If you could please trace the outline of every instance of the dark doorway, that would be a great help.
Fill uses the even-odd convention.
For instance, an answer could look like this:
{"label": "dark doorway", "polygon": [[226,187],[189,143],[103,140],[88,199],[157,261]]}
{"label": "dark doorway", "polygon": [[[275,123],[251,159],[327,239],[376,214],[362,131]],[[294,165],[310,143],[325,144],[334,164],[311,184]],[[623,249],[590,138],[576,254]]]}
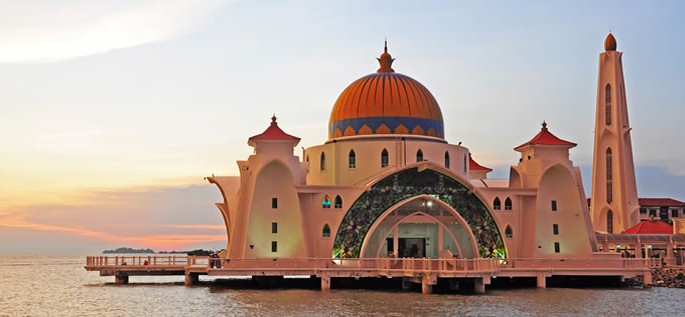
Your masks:
{"label": "dark doorway", "polygon": [[[398,238],[398,257],[403,257],[424,258],[426,255],[426,238]],[[394,252],[394,243],[393,238],[387,238],[387,250],[389,254]]]}

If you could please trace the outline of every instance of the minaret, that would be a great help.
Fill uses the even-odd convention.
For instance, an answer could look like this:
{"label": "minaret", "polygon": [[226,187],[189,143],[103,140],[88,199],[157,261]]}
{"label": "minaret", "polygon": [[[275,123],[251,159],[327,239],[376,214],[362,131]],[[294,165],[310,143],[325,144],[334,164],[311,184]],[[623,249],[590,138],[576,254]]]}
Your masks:
{"label": "minaret", "polygon": [[596,111],[596,116],[592,179],[591,205],[590,209],[595,232],[620,233],[638,222],[639,208],[630,134],[631,129],[629,124],[622,64],[622,53],[615,50],[617,46],[614,36],[610,33],[606,38],[604,45],[605,51],[599,55],[599,66]]}

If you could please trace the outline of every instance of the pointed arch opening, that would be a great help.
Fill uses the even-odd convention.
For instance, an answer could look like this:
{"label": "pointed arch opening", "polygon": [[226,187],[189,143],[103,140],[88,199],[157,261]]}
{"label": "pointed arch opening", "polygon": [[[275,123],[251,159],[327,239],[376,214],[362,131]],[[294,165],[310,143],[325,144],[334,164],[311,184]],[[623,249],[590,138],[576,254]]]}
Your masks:
{"label": "pointed arch opening", "polygon": [[326,167],[325,154],[323,151],[320,156],[320,170],[323,171],[324,171]]}
{"label": "pointed arch opening", "polygon": [[322,208],[331,208],[331,200],[329,196],[328,195],[324,195],[324,198],[322,200]]}
{"label": "pointed arch opening", "polygon": [[513,231],[510,225],[507,225],[507,226],[505,230],[505,237],[508,238],[513,238]]}
{"label": "pointed arch opening", "polygon": [[610,147],[606,151],[605,155],[606,167],[606,200],[608,204],[612,203],[613,199],[613,167],[612,151]]}
{"label": "pointed arch opening", "polygon": [[499,197],[495,197],[494,201],[493,202],[493,210],[500,210],[501,208],[501,199],[500,201]]}
{"label": "pointed arch opening", "polygon": [[[391,245],[385,237],[393,225],[384,221],[396,216],[396,220],[409,225],[408,232],[412,233],[412,227],[417,222],[423,229],[440,230],[438,223],[455,224],[454,219],[462,218],[465,224],[458,234],[475,242],[469,256],[492,257],[506,257],[506,250],[503,240],[503,235],[486,203],[468,187],[456,179],[431,169],[420,170],[415,167],[402,170],[378,181],[352,203],[340,223],[333,246],[332,258],[376,257],[376,252],[385,245],[387,252],[392,247],[399,249],[399,244],[395,243]],[[436,247],[438,238],[432,234],[429,240],[425,230],[414,230],[413,232],[423,232],[423,237],[407,237],[404,230],[399,231],[397,238],[426,239],[405,244],[411,248],[415,242],[420,246],[423,241],[429,241],[426,246]],[[417,212],[428,215],[441,221],[428,221],[429,217],[418,215]],[[442,221],[442,217],[457,217],[446,221]],[[422,217],[427,221],[420,221]]]}
{"label": "pointed arch opening", "polygon": [[610,125],[612,121],[612,114],[611,109],[612,105],[611,94],[612,89],[610,84],[606,84],[605,89],[605,123],[606,125]]}
{"label": "pointed arch opening", "polygon": [[338,195],[335,197],[334,204],[334,208],[338,209],[342,208],[343,204],[342,198]]}
{"label": "pointed arch opening", "polygon": [[422,162],[424,159],[423,153],[421,149],[419,149],[416,154],[416,162]]}
{"label": "pointed arch opening", "polygon": [[360,256],[368,258],[391,257],[436,258],[449,255],[450,259],[455,255],[461,258],[474,258],[479,256],[477,237],[470,233],[469,225],[463,217],[447,203],[429,195],[420,195],[402,200],[385,211],[369,229],[369,233],[363,241]]}
{"label": "pointed arch opening", "polygon": [[509,196],[505,200],[505,210],[512,210],[513,204],[512,205],[512,201]]}
{"label": "pointed arch opening", "polygon": [[356,168],[356,154],[354,150],[350,150],[348,157],[348,168],[352,169]]}
{"label": "pointed arch opening", "polygon": [[325,223],[322,229],[322,237],[330,237],[331,235],[331,230],[329,225]]}
{"label": "pointed arch opening", "polygon": [[389,164],[389,155],[387,149],[383,149],[381,153],[381,167],[387,167]]}
{"label": "pointed arch opening", "polygon": [[444,155],[444,165],[446,169],[449,169],[450,167],[450,157],[448,152],[446,151]]}

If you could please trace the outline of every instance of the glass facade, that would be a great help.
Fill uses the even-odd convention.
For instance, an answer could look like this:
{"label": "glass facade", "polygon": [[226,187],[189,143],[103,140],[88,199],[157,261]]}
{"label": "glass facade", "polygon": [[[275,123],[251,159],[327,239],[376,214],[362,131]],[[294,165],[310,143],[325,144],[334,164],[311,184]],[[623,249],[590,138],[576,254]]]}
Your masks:
{"label": "glass facade", "polygon": [[466,222],[475,238],[479,253],[481,257],[506,257],[506,252],[501,233],[493,217],[486,206],[465,186],[457,181],[441,173],[431,170],[419,171],[415,168],[397,172],[376,183],[356,200],[344,216],[336,235],[333,248],[333,257],[340,257],[359,258],[363,242],[374,222],[389,208],[403,200],[421,195],[430,195],[444,202],[455,210]]}

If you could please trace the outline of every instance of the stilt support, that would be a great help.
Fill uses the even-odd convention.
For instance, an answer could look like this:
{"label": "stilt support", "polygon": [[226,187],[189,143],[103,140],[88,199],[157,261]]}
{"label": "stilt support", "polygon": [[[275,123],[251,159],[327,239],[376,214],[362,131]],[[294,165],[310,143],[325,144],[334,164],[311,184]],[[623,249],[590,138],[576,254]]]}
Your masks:
{"label": "stilt support", "polygon": [[430,274],[427,274],[423,276],[421,284],[422,293],[425,294],[431,294],[433,291],[433,286],[436,282],[436,280],[434,280]]}
{"label": "stilt support", "polygon": [[199,281],[199,275],[195,273],[186,272],[185,275],[185,286],[192,286],[198,283]]}
{"label": "stilt support", "polygon": [[321,291],[329,291],[331,287],[331,277],[327,274],[322,274],[321,277]]}
{"label": "stilt support", "polygon": [[546,274],[542,272],[538,272],[537,275],[537,287],[540,288],[546,288]]}
{"label": "stilt support", "polygon": [[474,279],[474,290],[476,294],[484,294],[485,292],[485,287],[484,278],[482,277],[477,277],[475,278]]}
{"label": "stilt support", "polygon": [[652,272],[650,271],[645,271],[643,275],[643,287],[651,287],[653,283],[652,278]]}
{"label": "stilt support", "polygon": [[123,285],[128,284],[129,280],[129,276],[127,274],[123,273],[116,273],[115,276],[115,284],[118,285]]}
{"label": "stilt support", "polygon": [[410,290],[412,286],[412,282],[407,278],[403,278],[402,281],[402,289],[405,290]]}

